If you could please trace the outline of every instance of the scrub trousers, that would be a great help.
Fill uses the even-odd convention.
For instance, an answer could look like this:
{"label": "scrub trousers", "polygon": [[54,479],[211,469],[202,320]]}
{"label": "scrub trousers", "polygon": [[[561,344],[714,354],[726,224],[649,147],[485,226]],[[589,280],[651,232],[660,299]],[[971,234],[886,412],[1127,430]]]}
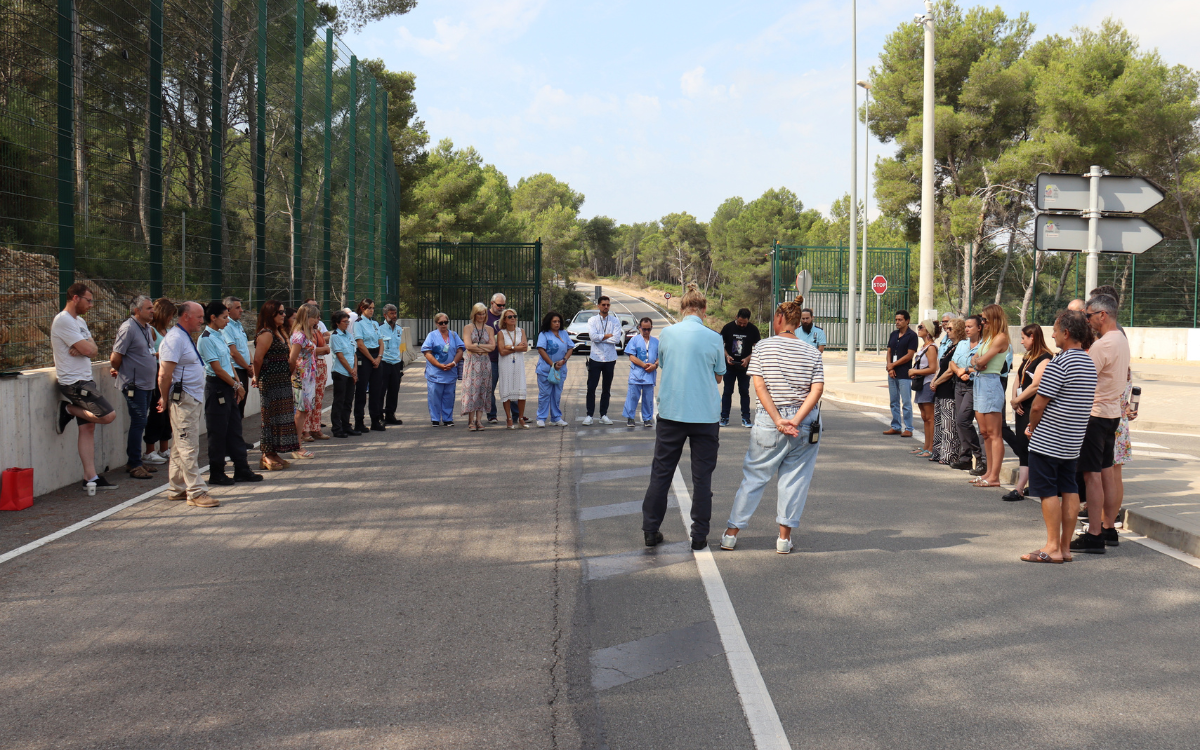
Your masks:
{"label": "scrub trousers", "polygon": [[[554,422],[562,420],[561,399],[563,388],[563,381],[555,384],[549,382],[545,373],[537,372],[538,394],[537,420],[544,422]],[[565,365],[563,371],[563,379],[565,382]]]}
{"label": "scrub trousers", "polygon": [[455,397],[457,380],[446,383],[427,381],[427,395],[430,418],[431,422],[439,422],[446,423],[453,422],[454,417]]}
{"label": "scrub trousers", "polygon": [[692,488],[691,535],[692,539],[705,539],[709,532],[712,501],[711,478],[717,462],[720,430],[719,422],[707,423],[692,423],[667,420],[660,416],[656,423],[656,437],[651,478],[643,503],[643,532],[657,532],[666,516],[669,491],[682,453],[684,442],[688,442],[691,455]]}
{"label": "scrub trousers", "polygon": [[641,384],[629,383],[627,395],[622,414],[627,419],[635,419],[637,413],[639,398],[641,402],[642,421],[647,423],[652,420],[654,412],[654,384]]}

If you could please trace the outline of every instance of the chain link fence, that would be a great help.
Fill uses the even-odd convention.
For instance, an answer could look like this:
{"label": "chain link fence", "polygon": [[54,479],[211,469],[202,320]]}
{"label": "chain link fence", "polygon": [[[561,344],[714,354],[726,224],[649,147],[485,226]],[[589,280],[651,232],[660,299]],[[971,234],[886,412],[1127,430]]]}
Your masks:
{"label": "chain link fence", "polygon": [[70,284],[81,280],[91,285],[97,304],[87,319],[102,352],[107,350],[135,295],[206,301],[236,294],[253,310],[272,297],[297,305],[309,296],[321,301],[324,314],[364,297],[396,301],[399,271],[399,190],[387,129],[388,93],[333,33],[323,9],[300,0],[0,0],[0,265],[0,372],[52,364],[48,330]]}

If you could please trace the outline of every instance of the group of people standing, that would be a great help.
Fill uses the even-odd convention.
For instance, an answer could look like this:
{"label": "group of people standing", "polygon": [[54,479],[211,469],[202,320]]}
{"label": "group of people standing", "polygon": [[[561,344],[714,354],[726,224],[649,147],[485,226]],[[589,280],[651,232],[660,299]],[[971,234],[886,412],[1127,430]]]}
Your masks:
{"label": "group of people standing", "polygon": [[[1073,551],[1101,554],[1120,543],[1115,526],[1124,496],[1120,467],[1131,459],[1129,422],[1138,416],[1130,401],[1133,390],[1129,343],[1117,322],[1120,295],[1111,285],[1094,288],[1088,301],[1075,300],[1056,317],[1053,333],[1057,354],[1048,346],[1040,325],[1025,325],[1020,332],[1024,354],[1008,389],[1013,359],[1004,309],[992,304],[964,319],[947,312],[939,322],[921,321],[913,333],[906,310],[897,311],[886,362],[892,405],[892,424],[884,435],[912,436],[910,393],[915,393],[924,428],[924,445],[910,453],[968,472],[973,487],[998,488],[1006,443],[1020,461],[1016,487],[1002,497],[1007,501],[1019,501],[1031,495],[1041,497],[1049,542],[1041,549],[1021,557],[1028,562],[1070,562]],[[1072,540],[1082,497],[1086,502],[1087,530]],[[1010,427],[1005,413],[1011,406],[1015,423]]]}

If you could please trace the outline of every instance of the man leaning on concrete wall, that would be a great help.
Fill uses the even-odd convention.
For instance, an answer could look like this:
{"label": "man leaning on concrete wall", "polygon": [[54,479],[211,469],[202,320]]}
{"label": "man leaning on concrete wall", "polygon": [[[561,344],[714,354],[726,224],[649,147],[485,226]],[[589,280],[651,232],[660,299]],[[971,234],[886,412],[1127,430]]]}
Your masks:
{"label": "man leaning on concrete wall", "polygon": [[59,393],[64,400],[60,402],[56,428],[61,435],[73,417],[79,423],[77,447],[84,473],[84,488],[116,489],[116,485],[111,484],[97,473],[94,459],[95,424],[111,424],[116,417],[113,408],[100,394],[92,374],[91,359],[97,355],[98,348],[82,316],[93,306],[94,300],[92,293],[85,283],[76,282],[67,289],[67,301],[62,311],[55,316],[51,328],[51,340]]}

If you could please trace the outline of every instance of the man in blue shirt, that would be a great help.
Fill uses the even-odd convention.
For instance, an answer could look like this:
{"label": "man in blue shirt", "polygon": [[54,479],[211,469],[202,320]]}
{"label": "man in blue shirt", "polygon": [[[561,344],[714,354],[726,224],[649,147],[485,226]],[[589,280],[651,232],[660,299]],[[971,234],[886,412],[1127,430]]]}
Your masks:
{"label": "man in blue shirt", "polygon": [[[237,481],[257,482],[262,480],[262,476],[252,471],[248,465],[246,447],[242,431],[242,420],[236,406],[246,397],[246,391],[234,373],[230,346],[222,334],[229,322],[228,310],[222,301],[212,301],[205,311],[206,327],[200,336],[197,347],[206,374],[204,408],[207,434],[210,474],[207,481],[210,486],[232,485]],[[225,455],[231,456],[235,474],[230,478],[225,472]]]}
{"label": "man in blue shirt", "polygon": [[627,397],[622,414],[627,419],[627,426],[635,426],[635,418],[640,397],[643,423],[649,425],[653,417],[654,389],[657,377],[659,349],[659,339],[650,335],[654,325],[649,317],[643,317],[639,324],[640,335],[636,336],[626,345],[624,353],[630,357]]}
{"label": "man in blue shirt", "polygon": [[374,301],[368,298],[361,301],[358,305],[357,311],[359,316],[355,322],[353,328],[358,350],[358,376],[354,404],[354,429],[360,432],[369,431],[364,422],[364,410],[368,410],[372,421],[370,431],[384,431],[382,403],[383,391],[380,344],[380,325],[374,320],[375,306]]}
{"label": "man in blue shirt", "polygon": [[401,350],[404,328],[397,325],[398,311],[395,305],[387,303],[384,307],[384,324],[379,327],[380,338],[382,382],[384,393],[383,413],[385,425],[403,425],[402,420],[396,418],[395,413],[397,406],[399,388],[403,374],[403,362],[401,356]]}
{"label": "man in blue shirt", "polygon": [[895,329],[889,337],[886,363],[891,411],[891,427],[882,433],[886,435],[912,436],[912,394],[909,370],[919,343],[917,335],[909,328],[910,316],[908,310],[898,310],[895,315]]}
{"label": "man in blue shirt", "polygon": [[691,541],[693,551],[706,548],[712,504],[711,476],[716,465],[719,443],[721,398],[717,387],[726,371],[725,353],[722,336],[702,323],[708,301],[694,284],[690,284],[681,301],[682,321],[665,329],[659,337],[659,366],[662,371],[655,445],[651,479],[643,501],[643,528],[646,546],[652,547],[664,541],[659,529],[666,515],[667,498],[685,441],[689,443],[693,484]]}
{"label": "man in blue shirt", "polygon": [[824,330],[820,327],[815,325],[815,319],[813,310],[806,308],[801,311],[801,327],[793,332],[798,340],[808,343],[816,348],[823,354],[827,344],[827,339]]}
{"label": "man in blue shirt", "polygon": [[[242,385],[244,392],[255,385],[251,353],[248,344],[248,338],[241,322],[244,311],[242,300],[235,296],[227,296],[223,301],[228,311],[230,325],[226,326],[221,333],[230,348],[235,376]],[[246,399],[242,399],[238,404],[239,415],[244,418]],[[247,450],[252,449],[251,445],[247,444]]]}
{"label": "man in blue shirt", "polygon": [[350,422],[358,375],[356,360],[357,348],[354,337],[350,331],[350,314],[344,310],[338,310],[331,316],[334,329],[329,338],[329,344],[333,361],[333,373],[334,397],[331,409],[331,435],[336,438],[345,438],[362,435],[361,431],[355,430]]}

